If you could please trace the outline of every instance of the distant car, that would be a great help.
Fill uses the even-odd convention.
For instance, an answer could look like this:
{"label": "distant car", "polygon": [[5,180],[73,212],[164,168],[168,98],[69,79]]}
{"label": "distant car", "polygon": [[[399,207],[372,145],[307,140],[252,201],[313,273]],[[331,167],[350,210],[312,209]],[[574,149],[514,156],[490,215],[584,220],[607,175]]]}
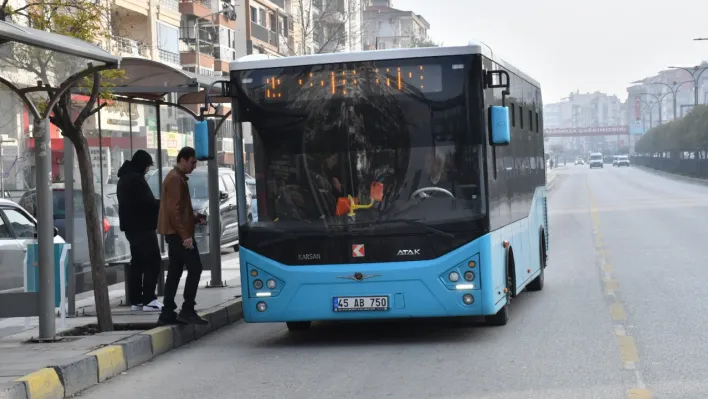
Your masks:
{"label": "distant car", "polygon": [[[21,289],[24,285],[24,259],[28,244],[36,242],[37,220],[19,204],[5,199],[0,199],[0,291],[7,290]],[[58,234],[58,230],[55,226],[54,243],[62,243],[66,242]]]}
{"label": "distant car", "polygon": [[576,159],[574,164],[577,165],[584,165],[584,161],[582,159],[578,158]]}
{"label": "distant car", "polygon": [[604,168],[603,157],[601,153],[593,153],[590,155],[589,162],[589,168],[591,169],[595,167]]}
{"label": "distant car", "polygon": [[630,166],[630,162],[628,156],[626,155],[619,155],[621,156],[617,156],[617,158],[615,162],[615,166],[618,167],[625,166],[629,167]]}

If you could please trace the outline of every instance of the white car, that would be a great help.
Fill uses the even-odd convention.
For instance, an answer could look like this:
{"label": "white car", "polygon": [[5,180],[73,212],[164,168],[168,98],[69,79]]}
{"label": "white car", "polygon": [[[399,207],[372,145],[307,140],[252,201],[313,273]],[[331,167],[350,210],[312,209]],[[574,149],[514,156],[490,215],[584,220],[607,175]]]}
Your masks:
{"label": "white car", "polygon": [[[7,199],[0,199],[0,291],[16,289],[21,289],[24,284],[24,259],[28,244],[34,243],[36,239],[37,223],[36,219],[20,205]],[[62,237],[58,235],[58,230],[55,226],[54,243],[64,243]]]}
{"label": "white car", "polygon": [[619,167],[624,166],[630,167],[630,162],[628,156],[626,155],[617,156],[615,166]]}
{"label": "white car", "polygon": [[599,167],[602,168],[604,167],[603,156],[601,153],[593,153],[590,155],[589,162],[588,161],[590,170],[591,169],[595,167]]}

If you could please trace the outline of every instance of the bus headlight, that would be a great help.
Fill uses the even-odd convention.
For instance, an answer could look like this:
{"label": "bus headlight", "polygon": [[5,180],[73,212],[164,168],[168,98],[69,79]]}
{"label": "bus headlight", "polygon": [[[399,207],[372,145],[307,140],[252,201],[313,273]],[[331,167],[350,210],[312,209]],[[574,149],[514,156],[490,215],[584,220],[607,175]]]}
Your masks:
{"label": "bus headlight", "polygon": [[256,290],[258,290],[262,288],[263,287],[263,283],[262,280],[256,279],[258,280],[254,280],[253,285]]}
{"label": "bus headlight", "polygon": [[267,304],[264,302],[258,302],[256,306],[257,311],[260,312],[265,312],[267,309]]}
{"label": "bus headlight", "polygon": [[276,287],[276,283],[275,280],[268,280],[266,283],[267,288],[270,289],[274,289]]}
{"label": "bus headlight", "polygon": [[459,281],[460,276],[459,275],[457,272],[451,272],[449,275],[449,279],[451,282],[455,282]]}
{"label": "bus headlight", "polygon": [[470,305],[474,303],[474,298],[472,294],[464,294],[462,298],[464,304],[465,303],[466,305]]}

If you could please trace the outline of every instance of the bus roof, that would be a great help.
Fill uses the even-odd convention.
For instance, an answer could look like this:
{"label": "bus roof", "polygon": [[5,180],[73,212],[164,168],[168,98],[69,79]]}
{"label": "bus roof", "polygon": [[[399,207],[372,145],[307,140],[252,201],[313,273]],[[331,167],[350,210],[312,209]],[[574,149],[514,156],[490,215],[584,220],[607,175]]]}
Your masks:
{"label": "bus roof", "polygon": [[504,67],[535,86],[540,88],[540,84],[535,80],[499,57],[495,57],[491,49],[486,44],[471,42],[465,46],[391,49],[351,52],[325,53],[312,55],[265,59],[261,57],[255,57],[247,56],[235,61],[230,62],[230,71],[253,70],[262,69],[337,63],[417,58],[456,55],[481,54]]}

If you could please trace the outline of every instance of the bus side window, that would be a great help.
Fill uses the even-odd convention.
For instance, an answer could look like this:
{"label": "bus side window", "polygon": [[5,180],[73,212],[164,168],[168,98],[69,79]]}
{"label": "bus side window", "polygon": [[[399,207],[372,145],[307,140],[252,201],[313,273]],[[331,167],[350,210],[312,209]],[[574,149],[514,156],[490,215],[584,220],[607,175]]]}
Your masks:
{"label": "bus side window", "polygon": [[528,113],[529,117],[529,129],[532,133],[533,131],[533,111],[529,109]]}
{"label": "bus side window", "polygon": [[524,125],[523,116],[523,107],[519,106],[519,115],[520,129],[523,129]]}
{"label": "bus side window", "polygon": [[511,125],[513,127],[517,126],[516,125],[516,107],[514,103],[510,103]]}
{"label": "bus side window", "polygon": [[539,133],[540,131],[539,120],[539,116],[538,112],[535,113],[536,125],[536,133]]}

